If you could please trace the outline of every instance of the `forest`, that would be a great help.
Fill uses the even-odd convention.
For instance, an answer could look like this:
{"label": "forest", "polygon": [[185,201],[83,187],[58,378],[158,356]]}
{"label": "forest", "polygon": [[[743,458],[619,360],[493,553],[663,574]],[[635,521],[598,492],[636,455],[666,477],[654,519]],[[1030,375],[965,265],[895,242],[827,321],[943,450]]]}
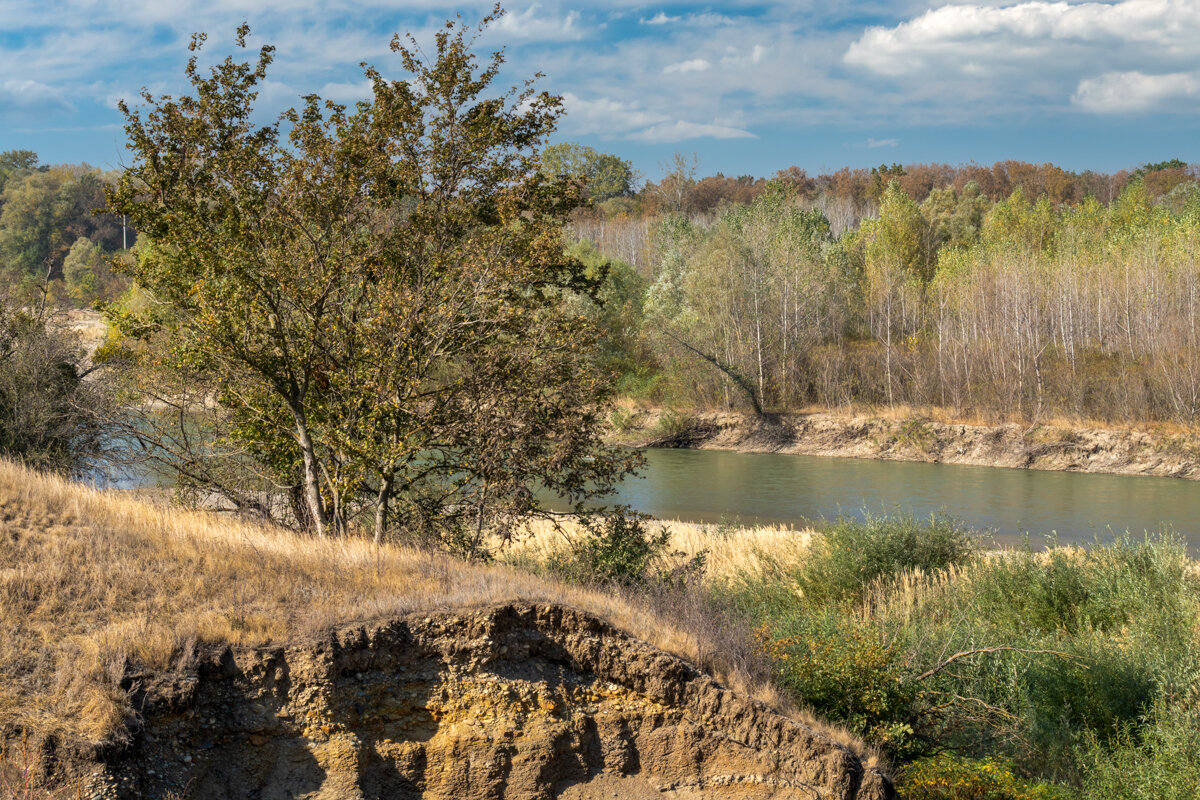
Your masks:
{"label": "forest", "polygon": [[[697,160],[678,154],[658,181],[640,181],[631,163],[582,145],[560,144],[545,149],[542,169],[579,185],[587,201],[572,217],[570,252],[604,280],[603,301],[586,309],[604,333],[600,356],[617,377],[619,393],[657,405],[779,411],[811,407],[935,407],[957,417],[1033,421],[1049,416],[1106,423],[1158,422],[1193,423],[1200,412],[1200,336],[1196,321],[1200,274],[1194,257],[1200,241],[1200,190],[1196,168],[1176,159],[1109,174],[1068,172],[1053,165],[1006,161],[992,165],[897,164],[811,176],[796,166],[763,178],[698,175]],[[48,166],[27,150],[0,154],[0,262],[8,290],[28,299],[43,287],[58,306],[120,308],[137,294],[112,261],[138,249],[136,231],[105,209],[104,186],[116,178],[85,164]]]}

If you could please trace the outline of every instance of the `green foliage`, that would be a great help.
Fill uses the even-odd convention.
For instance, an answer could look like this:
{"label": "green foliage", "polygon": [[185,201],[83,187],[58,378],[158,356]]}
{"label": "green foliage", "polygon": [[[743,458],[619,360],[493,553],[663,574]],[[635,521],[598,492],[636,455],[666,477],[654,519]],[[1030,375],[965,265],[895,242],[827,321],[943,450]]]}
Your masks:
{"label": "green foliage", "polygon": [[109,266],[109,260],[101,246],[84,237],[79,237],[63,261],[63,277],[69,297],[76,304],[82,307],[91,306],[103,300],[112,300],[123,288],[123,283],[118,276],[114,275]]}
{"label": "green foliage", "polygon": [[1200,773],[1200,715],[1194,705],[1160,701],[1149,716],[1138,724],[1127,724],[1121,728],[1112,742],[1104,743],[1094,739],[1084,758],[1084,773],[1082,797],[1088,800],[1193,800],[1197,795],[1197,777]]}
{"label": "green foliage", "polygon": [[905,515],[887,516],[867,515],[866,520],[841,519],[816,539],[811,555],[794,578],[807,602],[815,604],[859,600],[873,582],[914,570],[929,573],[970,562],[976,552],[976,540],[972,533],[958,522],[942,517],[933,517],[927,523]]}
{"label": "green foliage", "polygon": [[990,757],[977,759],[945,753],[917,760],[905,766],[899,774],[897,782],[898,793],[903,800],[1072,800],[1077,795],[1065,787],[1022,778],[1016,772],[1011,762]]}
{"label": "green foliage", "polygon": [[[480,553],[485,530],[543,510],[528,486],[538,483],[576,505],[602,494],[640,462],[603,445],[604,407],[611,385],[596,358],[596,325],[576,311],[581,303],[598,303],[604,276],[563,254],[563,217],[579,203],[577,193],[539,171],[541,149],[562,111],[560,98],[526,87],[494,91],[503,56],[495,52],[482,66],[470,48],[496,16],[487,14],[476,28],[452,22],[436,32],[428,61],[413,39],[394,38],[391,45],[408,77],[391,81],[367,67],[374,96],[351,111],[312,95],[268,125],[257,124],[255,99],[273,59],[273,48],[262,48],[255,62],[227,58],[204,74],[193,56],[187,68],[191,91],[177,97],[147,97],[143,111],[123,106],[134,161],[109,199],[153,242],[127,270],[158,304],[138,319],[121,318],[143,338],[141,369],[159,372],[158,384],[205,386],[230,462],[250,464],[295,501],[284,521],[313,527],[320,534],[373,523],[376,538],[402,533]],[[215,448],[178,452],[183,437],[165,433],[145,442],[149,449],[172,451],[192,480],[207,482],[242,508],[254,500],[207,468]]]}
{"label": "green foliage", "polygon": [[38,164],[38,156],[34,151],[26,150],[10,150],[0,154],[0,194],[4,191],[6,184],[11,180],[29,172],[39,169]]}
{"label": "green foliage", "polygon": [[788,614],[761,628],[759,634],[766,653],[776,668],[780,681],[800,704],[826,719],[836,720],[858,735],[900,757],[921,751],[922,743],[914,737],[925,707],[922,690],[917,684],[907,681],[902,649],[881,631],[868,625],[856,625],[834,609],[825,608],[799,614]]}
{"label": "green foliage", "polygon": [[[900,524],[842,523],[815,544],[812,558],[795,570],[768,570],[728,585],[725,600],[758,626],[765,650],[798,702],[853,726],[901,761],[944,750],[953,758],[921,765],[915,774],[930,778],[921,797],[1010,797],[1045,781],[1077,788],[1115,786],[1121,769],[1140,776],[1127,796],[1156,796],[1145,787],[1184,785],[1188,769],[1172,770],[1171,758],[1195,743],[1188,728],[1200,680],[1200,582],[1182,544],[1171,537],[1123,538],[1085,550],[1056,548],[972,556],[973,545],[948,525],[926,525],[929,543],[942,539],[946,546],[922,545],[922,526],[909,521]],[[982,757],[1015,776],[1013,785],[983,783]],[[852,672],[852,663],[866,673],[862,680]],[[915,567],[928,571],[922,576],[906,572]],[[1194,764],[1195,750],[1180,760]],[[1107,796],[1099,788],[1085,797]]]}
{"label": "green foliage", "polygon": [[648,517],[623,507],[618,507],[606,513],[583,515],[580,520],[584,533],[575,542],[571,549],[554,557],[547,566],[551,572],[573,582],[589,584],[612,584],[627,586],[643,584],[662,575],[663,559],[669,549],[670,531],[664,526],[654,533],[649,530]]}
{"label": "green foliage", "polygon": [[653,431],[660,439],[674,440],[687,438],[694,430],[697,421],[694,414],[672,408],[668,408],[661,413],[655,423]]}
{"label": "green foliage", "polygon": [[542,168],[548,176],[561,177],[580,182],[587,197],[594,202],[599,203],[632,194],[635,177],[631,163],[613,155],[600,153],[590,147],[572,143],[564,143],[546,147],[542,153]]}
{"label": "green foliage", "polygon": [[863,225],[862,234],[866,242],[866,257],[869,264],[878,264],[880,269],[897,270],[917,279],[926,281],[932,278],[937,253],[931,250],[928,233],[929,225],[923,216],[920,207],[901,189],[899,184],[892,180],[883,193],[878,219]]}
{"label": "green foliage", "polygon": [[1158,162],[1148,163],[1135,170],[1135,175],[1144,175],[1148,173],[1164,170],[1179,169],[1186,169],[1189,165],[1182,160],[1177,158],[1170,159]]}
{"label": "green foliage", "polygon": [[996,250],[1033,254],[1052,252],[1060,222],[1060,214],[1045,196],[1032,203],[1021,189],[1017,189],[1009,198],[995,204],[986,216],[981,233],[981,240],[984,247]]}
{"label": "green foliage", "polygon": [[597,290],[591,295],[576,295],[573,299],[583,306],[583,310],[596,327],[599,335],[599,345],[597,352],[602,368],[615,373],[618,377],[648,369],[653,370],[653,362],[645,347],[641,328],[646,287],[646,281],[626,262],[605,257],[591,242],[574,243],[567,251],[567,255],[583,265],[585,277],[598,284]]}
{"label": "green foliage", "polygon": [[104,207],[105,176],[89,168],[72,169],[56,168],[46,171],[35,170],[17,173],[7,181],[1,198],[4,207],[0,211],[0,263],[16,277],[61,278],[64,259],[72,246],[81,236],[111,251],[120,247],[120,223],[110,214],[97,215],[93,212]]}

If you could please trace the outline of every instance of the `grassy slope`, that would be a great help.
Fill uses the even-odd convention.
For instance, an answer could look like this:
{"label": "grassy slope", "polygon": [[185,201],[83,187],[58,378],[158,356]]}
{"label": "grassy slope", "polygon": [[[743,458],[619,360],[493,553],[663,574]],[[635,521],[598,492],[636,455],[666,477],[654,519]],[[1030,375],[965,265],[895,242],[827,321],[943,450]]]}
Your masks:
{"label": "grassy slope", "polygon": [[[128,663],[160,669],[177,668],[194,643],[254,645],[292,641],[356,621],[519,600],[568,604],[596,615],[662,649],[709,668],[722,681],[786,711],[787,703],[735,666],[722,665],[717,642],[615,594],[562,585],[510,567],[470,565],[444,556],[356,540],[321,541],[213,515],[152,506],[126,495],[94,491],[0,461],[0,631],[0,731],[21,727],[38,735],[54,734],[97,744],[120,739],[127,701],[119,685]],[[825,732],[854,747],[853,738],[828,727]]]}

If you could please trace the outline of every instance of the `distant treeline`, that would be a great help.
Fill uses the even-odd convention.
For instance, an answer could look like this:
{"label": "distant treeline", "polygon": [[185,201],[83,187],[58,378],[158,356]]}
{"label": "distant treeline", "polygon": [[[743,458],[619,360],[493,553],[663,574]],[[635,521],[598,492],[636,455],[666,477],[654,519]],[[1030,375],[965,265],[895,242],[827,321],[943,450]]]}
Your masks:
{"label": "distant treeline", "polygon": [[106,212],[104,187],[114,182],[117,174],[103,172],[86,164],[42,165],[34,151],[15,150],[0,153],[0,275],[6,287],[27,295],[47,287],[59,302],[86,305],[100,299],[113,298],[125,288],[124,282],[110,271],[107,259],[135,242],[135,234],[123,225],[121,219]]}
{"label": "distant treeline", "polygon": [[637,196],[605,200],[574,220],[580,255],[607,269],[623,292],[619,313],[606,311],[625,391],[660,403],[742,407],[767,412],[810,405],[942,407],[962,415],[1030,421],[1058,416],[1114,422],[1167,421],[1194,423],[1200,415],[1200,188],[1196,168],[1174,160],[1108,176],[1012,162],[983,167],[893,166],[809,178],[793,167],[769,181],[692,177],[692,165],[681,157],[661,182],[646,185]]}
{"label": "distant treeline", "polygon": [[[1176,159],[1109,174],[1009,161],[990,166],[890,165],[811,176],[794,166],[770,178],[698,176],[698,162],[678,154],[659,181],[640,184],[631,163],[577,144],[547,148],[542,170],[575,183],[591,202],[573,216],[574,253],[597,272],[608,272],[602,305],[590,310],[605,332],[602,356],[618,376],[623,392],[666,404],[742,407],[767,411],[809,406],[939,406],[960,414],[1028,420],[1060,415],[1114,422],[1162,420],[1194,423],[1200,415],[1200,169]],[[8,289],[31,293],[48,284],[54,301],[79,306],[120,298],[128,286],[108,265],[137,237],[105,210],[104,188],[114,177],[86,165],[45,166],[29,150],[0,153],[0,275]]]}

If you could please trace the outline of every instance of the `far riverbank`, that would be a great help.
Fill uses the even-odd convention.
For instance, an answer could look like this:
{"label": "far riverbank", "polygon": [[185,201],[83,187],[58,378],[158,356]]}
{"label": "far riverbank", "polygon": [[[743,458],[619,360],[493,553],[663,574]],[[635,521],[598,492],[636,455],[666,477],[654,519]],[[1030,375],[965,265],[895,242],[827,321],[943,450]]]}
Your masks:
{"label": "far riverbank", "polygon": [[1074,427],[1062,423],[1023,425],[1015,423],[988,425],[940,421],[922,416],[895,418],[827,412],[773,414],[763,419],[735,412],[678,412],[655,408],[634,408],[615,411],[613,441],[627,446],[705,449],[1048,470],[1200,479],[1200,432]]}

